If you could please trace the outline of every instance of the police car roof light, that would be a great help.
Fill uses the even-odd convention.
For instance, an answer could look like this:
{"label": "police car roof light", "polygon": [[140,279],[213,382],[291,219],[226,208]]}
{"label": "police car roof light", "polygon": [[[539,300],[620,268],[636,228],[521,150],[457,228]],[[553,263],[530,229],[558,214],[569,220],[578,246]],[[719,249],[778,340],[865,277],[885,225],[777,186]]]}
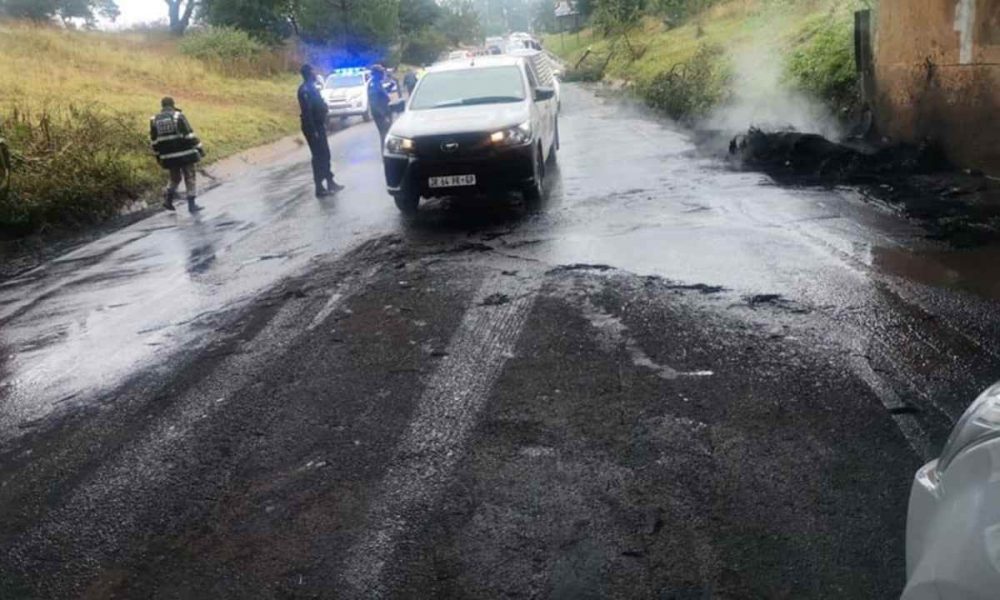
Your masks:
{"label": "police car roof light", "polygon": [[335,69],[331,71],[331,75],[343,76],[358,75],[362,75],[368,73],[369,69],[362,67],[353,67],[351,68],[341,68]]}

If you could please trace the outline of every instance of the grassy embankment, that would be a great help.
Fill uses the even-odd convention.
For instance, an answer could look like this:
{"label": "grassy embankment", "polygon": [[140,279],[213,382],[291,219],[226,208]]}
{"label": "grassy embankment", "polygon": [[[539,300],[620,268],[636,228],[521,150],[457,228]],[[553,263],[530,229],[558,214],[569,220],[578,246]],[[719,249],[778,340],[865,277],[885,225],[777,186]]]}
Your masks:
{"label": "grassy embankment", "polygon": [[134,199],[162,184],[163,176],[148,150],[149,117],[158,110],[160,98],[169,94],[183,108],[205,144],[212,161],[287,135],[297,130],[297,108],[293,97],[297,79],[292,73],[269,77],[234,77],[221,74],[227,70],[181,53],[175,40],[161,34],[70,32],[55,28],[0,22],[0,137],[6,137],[15,156],[11,192],[0,199],[0,238],[9,238],[49,228],[79,225],[111,216]]}
{"label": "grassy embankment", "polygon": [[651,105],[678,119],[696,119],[727,99],[738,77],[748,75],[738,71],[771,71],[775,65],[762,63],[777,61],[782,85],[806,93],[827,103],[836,110],[850,110],[856,100],[853,54],[853,11],[868,2],[864,0],[727,0],[679,24],[669,24],[660,18],[651,16],[627,33],[628,43],[620,36],[603,36],[592,28],[584,29],[580,34],[552,35],[545,40],[547,48],[559,55],[571,66],[580,65],[569,76],[584,80],[622,80]]}

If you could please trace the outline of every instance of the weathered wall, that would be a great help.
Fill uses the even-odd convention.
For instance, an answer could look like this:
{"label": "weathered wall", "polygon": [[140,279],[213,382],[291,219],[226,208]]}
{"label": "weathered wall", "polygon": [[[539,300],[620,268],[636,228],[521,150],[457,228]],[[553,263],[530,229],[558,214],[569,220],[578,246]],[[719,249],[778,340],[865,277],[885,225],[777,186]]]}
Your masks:
{"label": "weathered wall", "polygon": [[892,137],[909,141],[917,141],[928,136],[940,140],[951,158],[959,164],[978,168],[1000,175],[1000,0],[880,0],[875,40],[876,114],[881,131]]}

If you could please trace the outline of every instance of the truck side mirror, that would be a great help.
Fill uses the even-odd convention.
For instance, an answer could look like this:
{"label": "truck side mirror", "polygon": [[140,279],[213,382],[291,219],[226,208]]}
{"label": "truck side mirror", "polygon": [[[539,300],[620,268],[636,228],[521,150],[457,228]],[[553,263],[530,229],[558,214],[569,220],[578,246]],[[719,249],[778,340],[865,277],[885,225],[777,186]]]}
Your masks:
{"label": "truck side mirror", "polygon": [[550,100],[555,97],[555,89],[548,87],[536,87],[534,98],[535,102],[540,102]]}

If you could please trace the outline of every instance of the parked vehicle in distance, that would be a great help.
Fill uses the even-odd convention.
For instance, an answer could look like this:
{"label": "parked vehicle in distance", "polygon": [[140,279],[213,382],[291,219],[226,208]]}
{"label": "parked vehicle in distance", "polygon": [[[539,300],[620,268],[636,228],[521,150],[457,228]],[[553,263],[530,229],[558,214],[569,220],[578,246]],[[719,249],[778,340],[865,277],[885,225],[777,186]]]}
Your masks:
{"label": "parked vehicle in distance", "polygon": [[329,109],[328,119],[342,119],[354,116],[361,116],[366,122],[371,120],[367,90],[371,74],[367,68],[351,68],[333,70],[326,78],[321,93]]}
{"label": "parked vehicle in distance", "polygon": [[493,55],[503,54],[506,45],[504,37],[499,36],[494,36],[490,37],[487,37],[484,43],[484,49],[486,54]]}
{"label": "parked vehicle in distance", "polygon": [[535,40],[531,39],[513,39],[507,43],[506,49],[506,53],[510,54],[518,51],[525,50],[541,51],[543,48],[541,44]]}
{"label": "parked vehicle in distance", "polygon": [[559,144],[555,90],[540,84],[524,58],[505,56],[478,57],[469,63],[453,62],[432,67],[419,82],[402,115],[393,125],[385,141],[383,157],[387,187],[398,208],[405,213],[415,213],[422,197],[469,195],[501,191],[520,191],[529,203],[539,202],[544,194],[545,165],[554,159]]}
{"label": "parked vehicle in distance", "polygon": [[956,424],[940,456],[917,471],[911,490],[906,532],[907,584],[901,600],[986,600],[1000,597],[1000,382],[987,390],[973,403]]}
{"label": "parked vehicle in distance", "polygon": [[474,55],[470,52],[466,50],[456,50],[449,53],[447,59],[449,61],[459,61],[468,59],[473,57]]}

